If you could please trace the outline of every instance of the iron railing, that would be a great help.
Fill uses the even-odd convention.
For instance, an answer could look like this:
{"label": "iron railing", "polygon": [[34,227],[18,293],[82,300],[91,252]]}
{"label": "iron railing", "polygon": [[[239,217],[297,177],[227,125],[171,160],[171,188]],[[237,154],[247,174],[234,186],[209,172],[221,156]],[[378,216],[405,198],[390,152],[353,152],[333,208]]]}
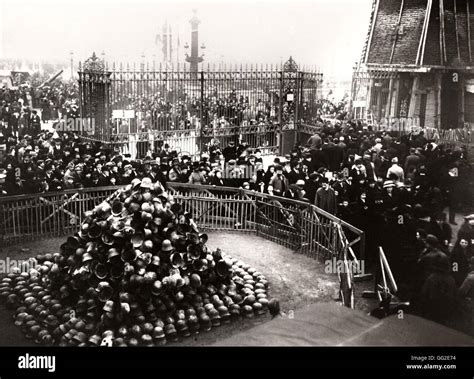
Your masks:
{"label": "iron railing", "polygon": [[[277,243],[315,258],[332,257],[340,252],[343,245],[352,246],[359,242],[359,251],[362,258],[364,253],[365,235],[361,230],[327,212],[309,203],[287,199],[258,192],[229,187],[220,187],[184,184],[185,183],[168,183],[169,190],[177,199],[184,202],[186,210],[192,213],[196,221],[202,228],[216,230],[229,230],[253,232]],[[342,234],[337,231],[340,226]]]}
{"label": "iron railing", "polygon": [[[159,66],[143,64],[137,69],[135,65],[108,65],[94,55],[80,67],[79,76],[81,119],[88,125],[95,126],[83,132],[84,136],[106,143],[119,143],[124,147],[130,141],[137,141],[145,130],[150,136],[150,143],[167,143],[180,146],[184,139],[193,144],[192,148],[187,147],[192,156],[213,138],[224,144],[228,139],[243,136],[254,147],[272,150],[280,146],[276,137],[280,131],[303,122],[309,124],[316,119],[318,112],[317,100],[321,97],[322,72],[302,72],[291,58],[285,65],[249,65],[220,70],[210,66],[198,72],[193,72],[185,65],[172,70]],[[168,139],[160,138],[163,133]],[[253,129],[252,134],[247,131]]]}
{"label": "iron railing", "polygon": [[[230,187],[218,187],[169,182],[167,185],[170,192],[178,201],[183,202],[186,210],[192,213],[196,222],[204,229],[254,232],[277,243],[315,257],[333,255],[345,243],[337,229],[340,226],[349,247],[359,242],[359,252],[364,253],[364,233],[346,222],[308,203]],[[0,236],[3,246],[22,240],[70,234],[78,231],[85,212],[104,200],[113,196],[118,187],[102,187],[96,188],[69,190],[59,193],[53,193],[11,196],[0,198]]]}
{"label": "iron railing", "polygon": [[84,212],[91,209],[99,203],[105,200],[116,192],[116,187],[92,188],[68,190],[63,192],[12,196],[0,198],[0,246],[7,246],[21,241],[34,240],[71,234],[77,231],[83,220]]}
{"label": "iron railing", "polygon": [[[201,229],[219,231],[234,231],[252,233],[316,259],[335,259],[344,263],[343,270],[338,263],[336,268],[339,279],[341,300],[346,306],[354,308],[353,272],[349,269],[349,261],[357,261],[350,247],[359,242],[359,251],[363,257],[365,237],[362,231],[330,214],[312,205],[307,203],[235,188],[195,185],[179,183],[167,183],[168,190],[177,201],[184,204],[185,211],[190,212]],[[61,236],[75,233],[79,230],[85,212],[101,202],[117,195],[117,187],[102,187],[43,194],[23,195],[0,198],[0,246],[7,246],[22,241]]]}

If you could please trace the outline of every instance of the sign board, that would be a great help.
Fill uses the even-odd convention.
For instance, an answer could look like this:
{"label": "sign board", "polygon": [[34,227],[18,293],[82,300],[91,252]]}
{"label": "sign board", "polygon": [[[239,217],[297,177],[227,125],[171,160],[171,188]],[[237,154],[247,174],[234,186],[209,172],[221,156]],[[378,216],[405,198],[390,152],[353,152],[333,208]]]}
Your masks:
{"label": "sign board", "polygon": [[135,118],[135,111],[133,110],[125,110],[124,113],[124,117],[122,118],[131,119]]}
{"label": "sign board", "polygon": [[116,119],[131,119],[135,118],[135,111],[133,110],[113,110],[112,113],[112,117]]}
{"label": "sign board", "polygon": [[123,117],[124,115],[124,110],[113,110],[112,113],[112,117],[115,118],[125,118]]}
{"label": "sign board", "polygon": [[289,102],[294,101],[294,94],[290,93],[288,95],[287,93],[286,100],[287,101]]}
{"label": "sign board", "polygon": [[362,100],[355,100],[353,103],[353,107],[360,108],[358,107],[363,108],[366,106],[366,101]]}

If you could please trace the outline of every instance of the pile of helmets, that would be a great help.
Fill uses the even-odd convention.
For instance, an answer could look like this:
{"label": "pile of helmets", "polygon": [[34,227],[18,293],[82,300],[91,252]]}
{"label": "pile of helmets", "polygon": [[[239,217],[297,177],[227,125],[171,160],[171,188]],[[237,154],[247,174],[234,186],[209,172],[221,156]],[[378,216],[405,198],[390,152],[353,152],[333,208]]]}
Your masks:
{"label": "pile of helmets", "polygon": [[212,251],[207,247],[207,235],[199,231],[190,214],[167,193],[160,184],[145,178],[141,180],[136,179],[128,186],[86,213],[78,233],[67,238],[60,248],[60,252],[35,257],[38,265],[28,272],[13,271],[0,281],[0,296],[14,312],[14,321],[29,339],[43,345],[78,346],[112,345],[117,346],[151,346],[160,345],[243,318],[250,318],[267,313],[269,301],[267,297],[268,283],[264,275],[240,261],[225,254],[219,249]]}

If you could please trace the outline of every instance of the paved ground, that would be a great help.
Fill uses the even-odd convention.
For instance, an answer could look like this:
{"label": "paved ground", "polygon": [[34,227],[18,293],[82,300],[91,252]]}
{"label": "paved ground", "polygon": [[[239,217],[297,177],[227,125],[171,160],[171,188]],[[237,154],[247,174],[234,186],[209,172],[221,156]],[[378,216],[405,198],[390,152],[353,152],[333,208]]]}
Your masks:
{"label": "paved ground", "polygon": [[[317,302],[334,302],[339,288],[337,276],[324,273],[324,266],[311,258],[297,254],[286,248],[251,234],[231,233],[209,233],[209,247],[214,248],[219,247],[226,253],[240,259],[263,273],[269,280],[269,295],[279,299],[282,311],[288,315],[309,304]],[[222,326],[211,331],[182,341],[178,345],[206,345],[214,343],[220,338],[234,334],[258,324],[269,321],[271,316],[266,316]],[[8,256],[12,259],[26,259],[37,254],[43,254],[57,251],[64,238],[54,238],[48,240],[26,243],[10,248],[0,248],[0,258]],[[1,305],[0,310],[0,345],[31,345],[31,341],[25,339],[18,329],[14,327],[11,312]]]}

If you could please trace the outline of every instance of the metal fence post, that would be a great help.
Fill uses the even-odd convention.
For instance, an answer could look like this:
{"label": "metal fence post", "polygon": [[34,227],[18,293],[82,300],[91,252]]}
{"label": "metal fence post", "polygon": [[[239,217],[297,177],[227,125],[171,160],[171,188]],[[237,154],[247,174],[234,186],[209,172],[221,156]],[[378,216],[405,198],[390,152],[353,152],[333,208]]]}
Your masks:
{"label": "metal fence post", "polygon": [[199,142],[199,153],[202,154],[202,150],[203,130],[204,126],[203,123],[204,119],[203,114],[204,92],[204,72],[202,71],[199,73],[201,74],[200,81],[200,121]]}
{"label": "metal fence post", "polygon": [[278,110],[278,114],[279,134],[279,139],[278,143],[279,147],[279,154],[282,155],[283,153],[283,148],[282,143],[283,135],[282,114],[283,101],[282,101],[284,94],[283,95],[284,89],[284,76],[283,67],[280,72],[280,79],[279,77],[280,85],[280,90]]}

